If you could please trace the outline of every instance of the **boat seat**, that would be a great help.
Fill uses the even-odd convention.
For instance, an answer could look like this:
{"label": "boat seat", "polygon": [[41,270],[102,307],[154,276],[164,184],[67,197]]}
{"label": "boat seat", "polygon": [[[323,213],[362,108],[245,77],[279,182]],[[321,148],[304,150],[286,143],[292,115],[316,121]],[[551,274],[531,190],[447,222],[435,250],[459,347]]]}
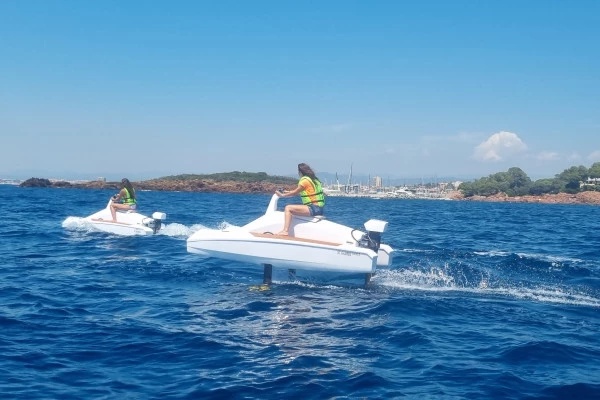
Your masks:
{"label": "boat seat", "polygon": [[318,216],[313,216],[313,218],[319,220],[316,222],[323,220],[324,220],[327,218],[323,215],[316,215]]}
{"label": "boat seat", "polygon": [[127,210],[117,209],[117,213],[136,213],[139,211],[135,210],[130,210],[132,209]]}

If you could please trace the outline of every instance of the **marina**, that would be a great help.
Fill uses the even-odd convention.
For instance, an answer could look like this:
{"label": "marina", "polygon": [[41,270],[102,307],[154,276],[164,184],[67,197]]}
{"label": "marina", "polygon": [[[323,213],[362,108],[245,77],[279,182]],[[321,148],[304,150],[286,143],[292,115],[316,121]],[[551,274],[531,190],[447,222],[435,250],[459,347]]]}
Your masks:
{"label": "marina", "polygon": [[394,186],[382,187],[364,186],[359,184],[349,185],[324,186],[323,191],[326,196],[333,197],[355,197],[379,199],[429,199],[452,200],[452,195],[458,192],[453,184],[443,183],[435,185],[431,184],[425,185],[408,186],[392,187]]}

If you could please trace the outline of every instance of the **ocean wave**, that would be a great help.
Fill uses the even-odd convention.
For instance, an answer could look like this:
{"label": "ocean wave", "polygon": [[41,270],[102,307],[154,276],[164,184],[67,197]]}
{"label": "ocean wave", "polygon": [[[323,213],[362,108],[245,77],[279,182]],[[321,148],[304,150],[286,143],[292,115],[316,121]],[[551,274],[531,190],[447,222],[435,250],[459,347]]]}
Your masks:
{"label": "ocean wave", "polygon": [[527,286],[522,282],[513,282],[507,281],[499,283],[494,281],[483,273],[479,279],[466,280],[464,275],[460,275],[458,278],[447,271],[437,268],[433,268],[427,271],[406,269],[396,270],[380,270],[372,279],[374,284],[389,288],[422,291],[445,292],[462,292],[484,296],[502,297],[523,300],[532,300],[538,302],[563,304],[593,307],[600,307],[600,295],[596,294],[589,288],[574,288],[568,287],[535,285]]}
{"label": "ocean wave", "polygon": [[513,255],[523,258],[554,263],[563,263],[567,262],[572,263],[579,263],[583,261],[581,259],[563,256],[543,254],[537,253],[529,253],[521,252],[513,253],[508,251],[491,250],[487,251],[474,251],[473,253],[478,256],[499,257],[509,257]]}

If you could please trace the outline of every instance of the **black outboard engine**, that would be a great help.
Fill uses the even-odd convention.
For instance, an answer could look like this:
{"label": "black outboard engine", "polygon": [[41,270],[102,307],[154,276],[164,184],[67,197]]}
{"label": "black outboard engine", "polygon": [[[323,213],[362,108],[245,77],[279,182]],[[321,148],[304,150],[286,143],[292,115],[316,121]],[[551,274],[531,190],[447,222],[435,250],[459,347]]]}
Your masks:
{"label": "black outboard engine", "polygon": [[152,218],[148,218],[144,219],[143,224],[152,229],[154,234],[156,234],[160,229],[162,225],[162,220],[166,219],[166,214],[161,212],[156,212],[152,214]]}
{"label": "black outboard engine", "polygon": [[359,247],[368,248],[372,250],[377,253],[379,249],[381,242],[381,235],[385,230],[387,225],[387,221],[375,220],[368,220],[364,225],[367,232],[359,239],[358,244]]}

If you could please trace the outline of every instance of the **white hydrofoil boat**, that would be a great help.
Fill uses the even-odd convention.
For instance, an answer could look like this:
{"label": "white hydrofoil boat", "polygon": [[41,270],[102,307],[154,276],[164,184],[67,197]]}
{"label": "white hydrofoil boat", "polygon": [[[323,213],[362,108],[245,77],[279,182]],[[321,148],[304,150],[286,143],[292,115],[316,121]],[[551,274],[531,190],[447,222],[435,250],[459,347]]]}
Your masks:
{"label": "white hydrofoil boat", "polygon": [[378,267],[390,267],[394,250],[389,245],[380,243],[381,235],[387,227],[387,221],[369,220],[364,225],[366,232],[329,221],[322,217],[309,217],[293,216],[288,237],[273,234],[282,230],[284,223],[284,212],[277,210],[278,196],[274,193],[264,215],[242,227],[227,227],[220,230],[205,229],[196,232],[187,239],[187,251],[205,256],[264,265],[264,283],[271,284],[273,267],[286,268],[290,270],[326,271],[348,273],[365,273],[367,284]]}
{"label": "white hydrofoil boat", "polygon": [[154,212],[151,218],[143,215],[134,210],[117,210],[116,216],[117,222],[113,222],[110,209],[112,197],[105,208],[85,218],[85,220],[92,224],[96,228],[102,231],[114,234],[127,236],[142,235],[152,235],[158,232],[162,226],[162,221],[166,219],[166,214],[161,212]]}

